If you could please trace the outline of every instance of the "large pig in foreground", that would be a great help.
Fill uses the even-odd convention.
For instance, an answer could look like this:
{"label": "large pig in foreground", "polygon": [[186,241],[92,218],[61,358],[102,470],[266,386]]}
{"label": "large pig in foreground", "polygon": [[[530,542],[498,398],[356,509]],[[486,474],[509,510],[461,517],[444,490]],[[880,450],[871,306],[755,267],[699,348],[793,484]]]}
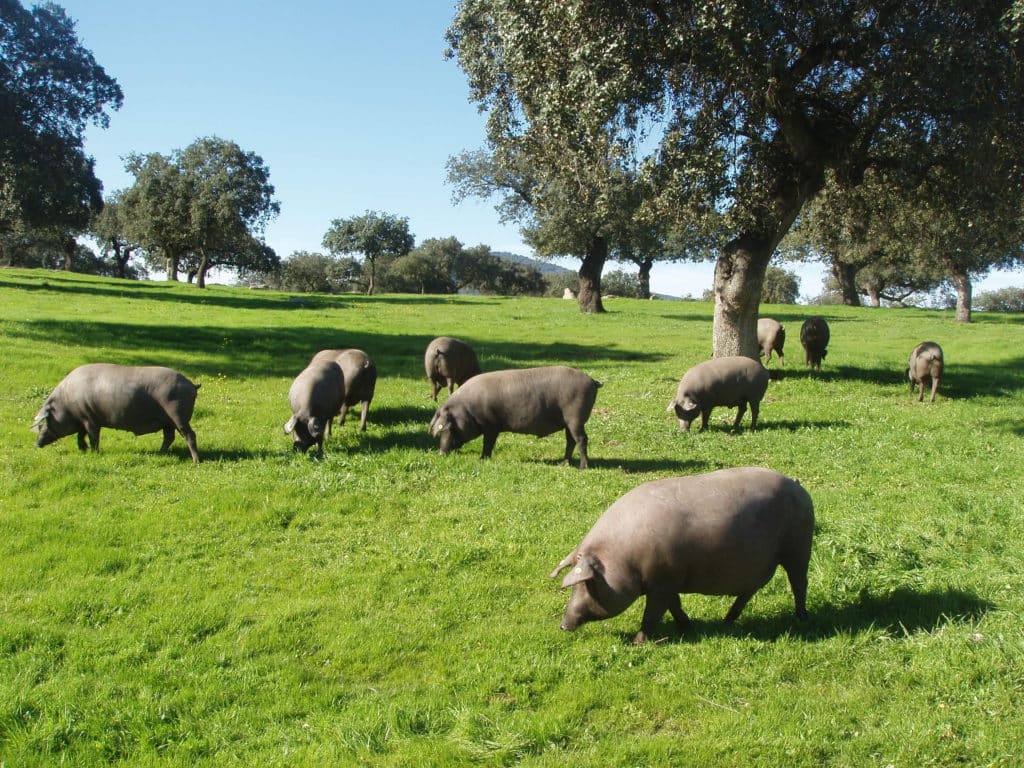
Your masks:
{"label": "large pig in foreground", "polygon": [[776,320],[769,318],[759,318],[757,326],[757,337],[761,356],[765,357],[765,362],[771,362],[772,352],[776,352],[780,362],[784,367],[784,358],[785,328]]}
{"label": "large pig in foreground", "polygon": [[[366,353],[358,349],[328,349],[316,353],[311,360],[311,364],[324,361],[336,363],[341,369],[344,387],[344,398],[339,414],[339,424],[344,426],[348,408],[357,404],[361,404],[360,431],[366,430],[369,407],[374,395],[377,376],[376,366]],[[332,420],[327,422],[326,437],[330,437]]]}
{"label": "large pig in foreground", "polygon": [[289,402],[293,415],[284,426],[284,433],[293,435],[293,448],[304,453],[315,443],[318,453],[322,453],[324,440],[328,424],[339,413],[344,397],[344,385],[341,369],[334,361],[322,360],[310,363],[294,380],[289,391]]}
{"label": "large pig in foreground", "polygon": [[36,445],[41,448],[65,436],[77,433],[79,450],[86,450],[86,436],[93,451],[99,451],[100,429],[106,427],[133,432],[138,435],[162,431],[164,437],[161,451],[166,451],[174,440],[175,431],[181,433],[188,446],[193,462],[200,462],[195,434],[190,425],[198,387],[177,371],[169,368],[152,366],[137,367],[98,363],[80,366],[68,374],[57,386],[44,403],[31,426],[38,434]]}
{"label": "large pig in foreground", "polygon": [[440,453],[446,454],[478,436],[483,435],[482,459],[490,457],[499,433],[504,431],[535,435],[541,438],[564,428],[566,438],[565,461],[571,462],[574,446],[579,445],[581,470],[588,467],[587,436],[584,426],[590,415],[600,384],[582,371],[567,366],[548,366],[528,369],[493,371],[474,376],[458,389],[434,414],[429,429],[432,435],[440,438]]}
{"label": "large pig in foreground", "polygon": [[464,341],[452,337],[442,336],[431,341],[426,350],[424,358],[425,371],[432,388],[432,399],[436,401],[441,388],[447,386],[449,394],[453,392],[456,385],[461,386],[470,378],[480,373],[480,367],[475,353],[472,347]]}
{"label": "large pig in foreground", "polygon": [[906,372],[910,383],[911,392],[917,384],[919,388],[918,402],[922,401],[925,386],[931,384],[931,402],[935,401],[937,391],[944,368],[943,350],[936,342],[927,341],[919,344],[914,348],[910,355]]}
{"label": "large pig in foreground", "polygon": [[751,412],[751,430],[756,428],[760,403],[767,389],[769,378],[768,370],[758,361],[745,357],[722,357],[705,361],[694,366],[685,373],[667,410],[676,414],[681,430],[688,431],[693,420],[700,414],[702,431],[706,429],[712,409],[717,406],[739,407],[732,429],[737,429],[749,403]]}
{"label": "large pig in foreground", "polygon": [[813,316],[804,321],[801,327],[800,336],[801,343],[805,350],[805,365],[820,370],[822,360],[826,357],[830,334],[829,326],[822,316]]}
{"label": "large pig in foreground", "polygon": [[812,499],[798,482],[765,468],[747,467],[648,482],[626,493],[607,509],[576,548],[549,575],[555,579],[564,568],[572,568],[562,581],[562,588],[573,588],[560,628],[570,631],[589,621],[611,618],[625,611],[641,594],[647,597],[640,630],[632,642],[641,644],[655,633],[666,610],[683,630],[689,621],[680,604],[679,593],[736,596],[724,620],[733,623],[753,595],[770,580],[780,564],[786,572],[794,595],[797,618],[806,618],[807,575],[814,524]]}

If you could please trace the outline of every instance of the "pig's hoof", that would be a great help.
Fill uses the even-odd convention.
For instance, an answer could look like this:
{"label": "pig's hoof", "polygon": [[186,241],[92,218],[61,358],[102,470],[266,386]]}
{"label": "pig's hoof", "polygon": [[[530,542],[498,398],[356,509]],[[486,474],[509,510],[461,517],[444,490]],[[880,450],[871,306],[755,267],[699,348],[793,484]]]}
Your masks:
{"label": "pig's hoof", "polygon": [[632,640],[632,645],[641,645],[646,643],[648,638],[645,632],[642,630],[636,634]]}

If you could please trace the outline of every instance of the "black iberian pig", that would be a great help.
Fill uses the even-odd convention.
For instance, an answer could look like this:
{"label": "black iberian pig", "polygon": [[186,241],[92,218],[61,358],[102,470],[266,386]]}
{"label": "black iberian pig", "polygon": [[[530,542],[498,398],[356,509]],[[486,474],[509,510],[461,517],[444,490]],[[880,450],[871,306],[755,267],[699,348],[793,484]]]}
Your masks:
{"label": "black iberian pig", "polygon": [[915,385],[919,385],[919,393],[918,402],[922,401],[925,386],[931,384],[931,402],[934,402],[944,368],[943,352],[939,344],[929,341],[918,344],[912,351],[909,358],[906,373],[910,383],[910,392],[914,389]]}
{"label": "black iberian pig", "polygon": [[447,386],[449,394],[453,392],[456,385],[460,386],[472,377],[480,373],[480,367],[474,350],[468,343],[452,337],[442,336],[432,340],[426,350],[424,358],[425,371],[432,388],[432,399],[436,401],[441,388]]}
{"label": "black iberian pig", "polygon": [[586,423],[593,407],[600,384],[582,371],[567,366],[547,366],[527,369],[494,371],[480,374],[468,380],[436,410],[429,427],[430,434],[440,438],[440,453],[446,454],[478,436],[483,435],[482,459],[490,457],[499,433],[510,432],[546,436],[564,428],[566,438],[565,461],[571,462],[574,446],[579,445],[581,470],[588,467]]}
{"label": "black iberian pig", "polygon": [[771,361],[773,350],[778,356],[780,365],[784,366],[784,357],[785,329],[778,321],[770,318],[759,318],[757,326],[757,334],[760,356],[764,357],[766,363]]}
{"label": "black iberian pig", "polygon": [[767,389],[769,378],[768,370],[758,361],[745,357],[720,357],[702,362],[692,367],[685,373],[678,386],[676,396],[670,403],[667,410],[676,414],[681,430],[688,431],[693,420],[700,414],[702,431],[707,428],[711,411],[715,406],[737,407],[738,411],[732,428],[736,431],[749,403],[751,414],[751,430],[756,428],[760,403]]}
{"label": "black iberian pig", "polygon": [[805,350],[805,365],[820,370],[822,360],[826,357],[830,334],[829,326],[822,316],[813,316],[803,322],[800,332],[800,341]]}
{"label": "black iberian pig", "polygon": [[317,445],[317,452],[322,454],[327,425],[339,413],[344,397],[344,384],[340,367],[333,361],[322,360],[310,363],[294,380],[289,391],[289,402],[293,415],[284,426],[284,433],[293,435],[293,449],[305,453],[311,445]]}
{"label": "black iberian pig", "polygon": [[86,435],[92,450],[99,451],[100,429],[106,427],[133,432],[137,435],[163,431],[162,451],[166,451],[174,440],[175,431],[180,432],[188,446],[193,462],[199,462],[195,433],[190,426],[198,387],[174,369],[155,366],[136,367],[102,363],[82,365],[70,372],[57,386],[44,403],[31,426],[38,434],[36,445],[41,448],[65,436],[77,433],[79,450],[86,450]]}
{"label": "black iberian pig", "polygon": [[679,593],[736,596],[724,620],[732,624],[755,593],[770,580],[780,564],[786,572],[794,595],[797,618],[806,618],[807,575],[814,524],[813,504],[809,495],[798,482],[766,468],[745,467],[646,482],[623,495],[604,512],[576,548],[549,575],[555,579],[564,568],[572,568],[562,581],[562,588],[573,588],[560,628],[571,632],[586,622],[611,618],[625,611],[640,595],[647,595],[641,626],[632,642],[642,643],[655,633],[665,612],[669,611],[681,630],[690,622],[680,603]]}
{"label": "black iberian pig", "polygon": [[[369,407],[374,395],[377,378],[376,365],[364,351],[352,348],[328,349],[315,353],[309,364],[324,361],[334,362],[341,368],[344,387],[344,397],[339,416],[339,424],[344,426],[348,408],[357,404],[361,404],[360,431],[366,430]],[[331,433],[332,418],[327,424],[326,435],[329,439]]]}

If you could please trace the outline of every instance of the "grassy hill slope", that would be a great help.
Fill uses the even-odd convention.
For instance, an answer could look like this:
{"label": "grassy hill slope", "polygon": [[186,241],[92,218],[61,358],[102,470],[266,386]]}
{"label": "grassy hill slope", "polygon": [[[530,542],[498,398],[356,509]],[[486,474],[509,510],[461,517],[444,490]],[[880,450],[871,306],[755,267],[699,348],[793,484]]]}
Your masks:
{"label": "grassy hill slope", "polygon": [[[1022,317],[986,313],[966,327],[944,311],[766,306],[789,330],[785,374],[770,385],[757,432],[729,433],[733,411],[717,409],[708,432],[683,434],[665,409],[684,370],[711,353],[711,305],[617,300],[605,316],[585,316],[562,300],[402,296],[310,296],[99,279],[61,273],[1,270],[0,295],[0,765],[112,765],[856,766],[1015,765],[1024,747],[1024,533],[1024,442]],[[645,480],[739,465],[765,465],[800,479],[816,503],[817,521],[806,623],[794,621],[788,585],[781,573],[753,599],[734,628],[721,624],[730,598],[683,596],[695,628],[680,635],[666,615],[661,641],[633,648],[643,600],[616,618],[564,634],[557,628],[567,597],[547,575],[615,498]],[[561,466],[562,437],[500,436],[492,461],[479,461],[479,440],[444,458],[425,430],[434,410],[421,362],[428,340],[445,333],[473,343],[485,369],[568,363],[605,382],[588,426],[592,470]],[[48,392],[74,366],[93,361],[171,365],[202,385],[193,422],[204,463],[192,465],[180,436],[168,455],[157,453],[161,438],[104,430],[102,453],[79,454],[73,437],[37,450],[28,426]],[[367,433],[338,427],[322,459],[294,454],[284,433],[289,383],[316,349],[362,347],[381,372]],[[943,344],[948,370],[936,404],[916,403],[901,376],[911,347],[928,338]],[[801,321],[823,310],[833,339],[821,373],[805,371],[797,338]]]}

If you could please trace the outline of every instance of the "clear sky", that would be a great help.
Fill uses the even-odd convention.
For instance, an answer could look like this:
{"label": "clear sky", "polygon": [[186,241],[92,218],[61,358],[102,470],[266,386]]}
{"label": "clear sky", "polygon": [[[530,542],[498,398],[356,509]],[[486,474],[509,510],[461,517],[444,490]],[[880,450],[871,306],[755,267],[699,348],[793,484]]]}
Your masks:
{"label": "clear sky", "polygon": [[[468,246],[484,243],[495,250],[532,255],[514,224],[501,224],[491,202],[470,200],[454,205],[444,166],[449,156],[484,145],[484,119],[469,101],[465,77],[455,62],[444,59],[444,34],[455,14],[453,0],[292,0],[286,3],[257,0],[56,0],[76,22],[79,38],[124,91],[124,107],[112,114],[109,129],[90,128],[85,144],[107,193],[132,184],[121,158],[131,152],[168,154],[203,136],[219,136],[263,157],[282,210],[265,232],[266,240],[282,258],[297,250],[322,251],[321,241],[332,220],[375,210],[408,218],[417,243],[429,238],[454,236]],[[656,265],[652,275],[652,290],[666,294],[698,296],[713,283],[712,264]],[[820,265],[795,265],[804,297],[821,292]],[[980,289],[1024,282],[1018,274],[991,278]]]}

